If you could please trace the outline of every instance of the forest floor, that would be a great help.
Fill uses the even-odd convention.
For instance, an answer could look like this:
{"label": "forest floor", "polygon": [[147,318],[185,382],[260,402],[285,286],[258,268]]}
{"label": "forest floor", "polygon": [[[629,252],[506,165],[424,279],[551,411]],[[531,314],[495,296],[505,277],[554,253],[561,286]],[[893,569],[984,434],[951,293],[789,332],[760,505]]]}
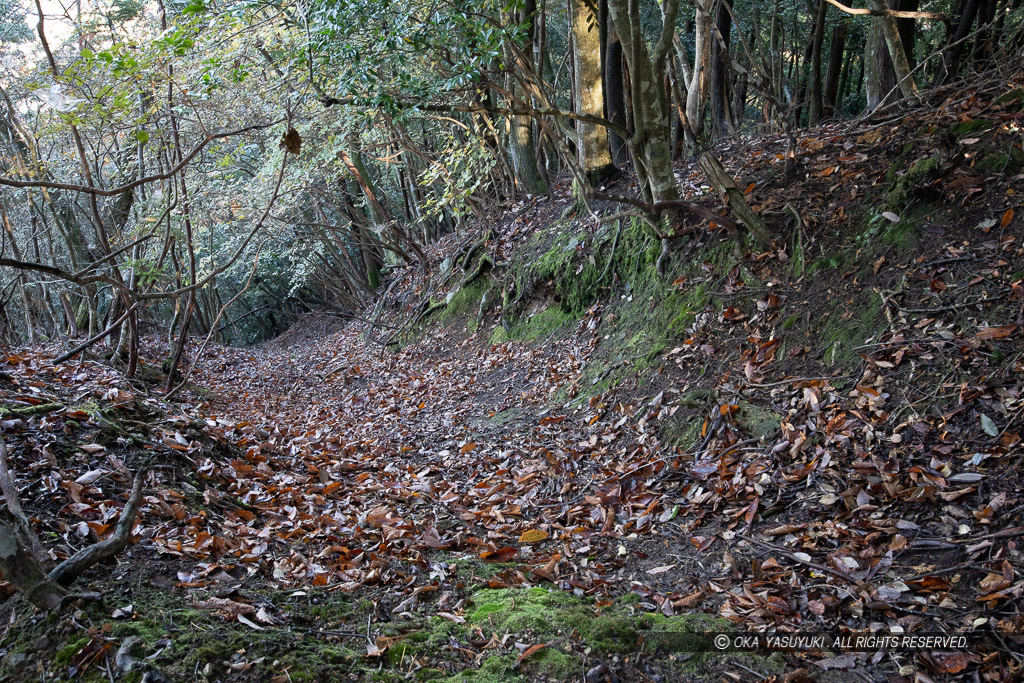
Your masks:
{"label": "forest floor", "polygon": [[[13,597],[3,605],[0,674],[7,679],[138,680],[117,671],[115,654],[128,637],[138,637],[136,655],[174,680],[735,681],[1007,679],[1021,672],[1024,510],[1020,479],[1024,310],[1024,232],[1014,208],[1024,189],[1023,84],[1001,83],[884,121],[829,124],[800,134],[799,183],[781,173],[784,138],[745,138],[717,151],[780,241],[775,251],[738,253],[726,235],[706,231],[673,243],[667,278],[651,275],[661,245],[579,215],[564,184],[553,197],[527,199],[495,216],[483,247],[494,265],[481,282],[431,292],[441,311],[404,330],[398,348],[382,346],[380,329],[313,316],[260,348],[213,348],[201,358],[188,391],[175,402],[161,401],[154,379],[132,381],[91,359],[55,366],[52,350],[30,349],[0,355],[0,416],[24,503],[56,558],[108,533],[136,468],[152,461],[173,467],[154,471],[133,543],[114,565],[95,567],[81,582],[104,592],[105,600],[46,617]],[[798,630],[805,632],[871,631],[970,634],[970,648],[945,651],[712,652],[685,633]],[[415,272],[399,273],[381,320],[397,326],[421,309]],[[450,254],[487,234],[482,230],[434,247],[436,273],[457,273]],[[515,280],[524,300],[517,318],[503,327],[496,304]],[[681,165],[682,185],[695,197],[707,191],[699,171]],[[166,345],[153,339],[145,366],[159,369]]]}

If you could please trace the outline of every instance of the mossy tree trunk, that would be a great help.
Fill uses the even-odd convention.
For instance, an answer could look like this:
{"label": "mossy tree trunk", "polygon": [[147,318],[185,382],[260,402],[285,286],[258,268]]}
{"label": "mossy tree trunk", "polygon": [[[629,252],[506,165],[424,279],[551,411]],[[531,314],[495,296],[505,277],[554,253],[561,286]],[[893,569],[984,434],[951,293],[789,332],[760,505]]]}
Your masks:
{"label": "mossy tree trunk", "polygon": [[[601,61],[600,28],[597,15],[585,0],[571,0],[572,47],[575,67],[574,72],[574,103],[576,112],[600,117],[604,115],[603,85]],[[604,126],[578,121],[576,125],[578,158],[584,172],[591,183],[596,183],[612,174],[614,170],[608,138],[608,131]]]}
{"label": "mossy tree trunk", "polygon": [[[536,142],[534,133],[533,122],[530,116],[510,116],[508,145],[512,169],[522,190],[530,194],[547,194],[548,188],[536,160]],[[536,0],[525,0],[522,5],[520,20],[526,27],[527,38],[517,54],[517,58],[524,72],[532,72],[536,25],[537,7]],[[514,96],[518,98],[529,97],[517,79],[511,77],[509,86]]]}
{"label": "mossy tree trunk", "polygon": [[[919,96],[917,87],[912,75],[910,63],[904,45],[904,41],[895,18],[889,15],[874,16],[875,22],[885,41],[895,74],[896,81],[901,95],[904,99],[917,100]],[[884,0],[867,0],[868,8],[877,12],[884,12],[889,9]],[[887,93],[881,93],[883,98]]]}
{"label": "mossy tree trunk", "polygon": [[662,28],[653,52],[649,50],[644,34],[638,0],[609,0],[608,7],[625,55],[630,77],[631,100],[633,104],[633,132],[628,143],[645,200],[651,203],[679,199],[679,193],[672,165],[671,124],[669,113],[669,94],[664,82],[667,56],[672,43],[678,11],[678,0],[665,0],[662,8],[663,12]]}

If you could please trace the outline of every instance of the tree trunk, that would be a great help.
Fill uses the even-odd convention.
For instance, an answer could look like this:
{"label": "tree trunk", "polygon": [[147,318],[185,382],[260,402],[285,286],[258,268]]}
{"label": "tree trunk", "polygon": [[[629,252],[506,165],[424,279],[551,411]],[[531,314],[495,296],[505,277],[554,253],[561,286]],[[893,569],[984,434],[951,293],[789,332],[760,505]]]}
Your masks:
{"label": "tree trunk", "polygon": [[[579,113],[601,117],[604,113],[603,82],[601,66],[600,29],[598,18],[589,5],[583,0],[572,0],[572,43],[575,67],[574,74],[574,108]],[[590,183],[596,184],[613,173],[615,169],[612,160],[606,128],[595,124],[576,121],[576,129],[578,138],[577,151],[579,161]]]}
{"label": "tree trunk", "polygon": [[710,89],[712,131],[715,138],[729,137],[734,134],[735,128],[731,119],[731,111],[727,84],[730,62],[729,48],[731,36],[732,20],[731,14],[732,0],[718,0],[715,25],[715,33],[712,39]]}
{"label": "tree trunk", "polygon": [[830,43],[829,58],[823,96],[823,113],[825,117],[830,117],[836,112],[840,78],[843,67],[843,57],[847,33],[847,24],[844,17],[833,29]]}
{"label": "tree trunk", "polygon": [[995,38],[998,34],[990,24],[994,21],[999,0],[982,0],[979,7],[977,24],[979,29],[974,41],[973,58],[974,66],[977,71],[983,71],[990,62]]}
{"label": "tree trunk", "polygon": [[0,574],[21,594],[35,606],[47,611],[59,609],[65,593],[61,586],[47,576],[36,561],[31,558],[26,549],[27,539],[23,539],[8,510],[1,510],[0,515]]}
{"label": "tree trunk", "polygon": [[[623,55],[622,46],[613,24],[609,22],[604,64],[604,77],[606,118],[624,128],[628,129],[626,111],[626,105],[624,88]],[[620,167],[629,162],[629,153],[626,143],[617,133],[609,131],[609,145],[613,162]]]}
{"label": "tree trunk", "polygon": [[711,14],[712,0],[696,0],[695,49],[690,82],[687,87],[686,119],[689,125],[688,146],[695,147],[703,132],[704,106],[707,98],[708,84],[707,72],[709,68],[711,45],[712,19]]}
{"label": "tree trunk", "polygon": [[649,52],[644,34],[638,0],[609,0],[609,10],[624,51],[629,69],[634,128],[629,144],[638,178],[645,200],[649,203],[678,199],[679,194],[672,164],[671,129],[669,114],[669,95],[663,86],[667,55],[672,43],[678,9],[678,0],[664,0],[661,31],[653,52]]}
{"label": "tree trunk", "polygon": [[816,16],[815,26],[812,41],[811,66],[811,93],[808,120],[809,125],[815,125],[821,117],[824,107],[822,68],[822,48],[825,29],[826,5],[825,0],[819,0]]}
{"label": "tree trunk", "polygon": [[[896,19],[890,16],[875,16],[874,20],[885,40],[890,58],[892,62],[898,86],[903,99],[918,100],[919,98],[917,86],[911,74],[911,68]],[[868,8],[880,12],[890,9],[883,0],[867,0]],[[882,93],[883,98],[886,93]]]}
{"label": "tree trunk", "polygon": [[[509,154],[511,158],[513,171],[523,191],[530,194],[547,194],[548,188],[536,161],[536,145],[532,119],[528,116],[511,116],[509,124]],[[527,26],[527,39],[516,58],[520,63],[520,68],[524,71],[532,71],[533,48],[536,29],[535,19],[537,12],[536,0],[524,0],[521,21]],[[511,90],[515,98],[529,98],[528,94],[524,93],[521,85],[516,78],[511,78]]]}
{"label": "tree trunk", "polygon": [[941,85],[957,75],[960,58],[963,52],[965,41],[968,36],[983,0],[966,0],[962,10],[956,23],[956,28],[948,38],[946,47],[943,49],[941,61],[932,83],[933,87]]}

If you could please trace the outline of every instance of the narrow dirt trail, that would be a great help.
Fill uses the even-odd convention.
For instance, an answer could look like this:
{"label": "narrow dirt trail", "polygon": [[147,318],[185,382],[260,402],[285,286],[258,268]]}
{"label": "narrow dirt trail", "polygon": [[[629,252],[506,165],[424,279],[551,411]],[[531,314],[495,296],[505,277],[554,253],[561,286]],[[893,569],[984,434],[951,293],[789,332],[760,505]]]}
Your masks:
{"label": "narrow dirt trail", "polygon": [[[229,482],[225,491],[248,508],[251,519],[240,519],[218,532],[238,542],[241,562],[274,560],[273,578],[288,585],[340,586],[350,590],[359,585],[385,583],[409,587],[420,567],[440,550],[531,566],[551,581],[559,579],[558,564],[581,548],[591,551],[590,536],[622,525],[611,508],[584,502],[588,492],[612,504],[621,495],[610,465],[621,444],[604,434],[604,408],[552,412],[546,408],[553,393],[580,370],[587,348],[573,337],[540,347],[509,345],[482,348],[471,342],[453,345],[439,337],[425,339],[399,354],[382,354],[351,328],[327,337],[286,347],[282,342],[261,350],[221,350],[203,365],[198,382],[218,389],[217,423],[247,454],[245,458],[213,467],[212,475]],[[597,572],[571,572],[560,578],[589,591],[606,580]],[[636,505],[649,519],[654,507],[649,497]],[[527,531],[542,540],[519,543]]]}

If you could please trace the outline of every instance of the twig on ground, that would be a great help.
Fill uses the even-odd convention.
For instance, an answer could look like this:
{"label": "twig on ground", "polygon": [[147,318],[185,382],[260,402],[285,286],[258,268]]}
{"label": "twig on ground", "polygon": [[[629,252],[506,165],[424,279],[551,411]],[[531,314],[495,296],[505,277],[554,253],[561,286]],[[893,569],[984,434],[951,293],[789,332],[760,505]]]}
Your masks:
{"label": "twig on ground", "polygon": [[788,550],[778,545],[759,540],[741,533],[736,533],[736,537],[772,550],[793,561],[820,572],[825,573],[852,582],[856,581],[854,578],[842,572],[811,561],[805,560]]}

